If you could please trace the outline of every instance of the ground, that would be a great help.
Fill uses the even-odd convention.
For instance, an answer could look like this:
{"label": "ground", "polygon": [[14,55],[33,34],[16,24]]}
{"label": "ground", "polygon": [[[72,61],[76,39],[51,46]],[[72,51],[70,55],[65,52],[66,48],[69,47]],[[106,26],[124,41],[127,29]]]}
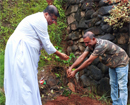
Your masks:
{"label": "ground", "polygon": [[92,99],[88,97],[81,97],[77,95],[73,94],[68,97],[60,96],[58,96],[55,100],[51,101],[49,101],[44,105],[104,105],[104,104],[94,99]]}
{"label": "ground", "polygon": [[[62,67],[55,66],[53,67],[48,66],[43,69],[44,70],[39,71],[38,76],[38,80],[42,79],[46,80],[47,84],[45,85],[43,85],[39,84],[41,97],[42,103],[44,105],[111,105],[111,103],[104,101],[99,101],[100,97],[96,97],[87,90],[82,88],[78,85],[76,85],[72,80],[72,84],[73,82],[75,86],[75,92],[71,91],[72,90],[68,87],[67,86],[68,82],[70,82],[70,81],[66,76],[66,70]],[[57,73],[62,75],[62,77],[60,78],[55,75]]]}

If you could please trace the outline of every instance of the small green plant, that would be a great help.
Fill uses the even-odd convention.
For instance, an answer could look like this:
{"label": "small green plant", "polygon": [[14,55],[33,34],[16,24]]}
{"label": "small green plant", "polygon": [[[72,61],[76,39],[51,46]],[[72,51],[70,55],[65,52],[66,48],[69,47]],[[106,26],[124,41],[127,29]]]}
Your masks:
{"label": "small green plant", "polygon": [[71,95],[72,91],[70,90],[65,89],[62,94],[64,96],[69,97],[67,96]]}
{"label": "small green plant", "polygon": [[110,91],[107,91],[107,92],[103,94],[100,98],[98,98],[99,101],[103,101],[109,104],[110,102],[111,104],[110,100],[110,96],[107,96],[107,93]]}
{"label": "small green plant", "polygon": [[56,77],[58,77],[59,79],[60,75],[61,74],[56,73],[55,72]]}
{"label": "small green plant", "polygon": [[[63,60],[61,60],[56,54],[55,56],[55,60],[60,62],[64,62],[62,63],[67,64],[69,65],[73,63],[71,63],[72,58],[75,58],[75,55],[72,53],[70,53],[69,58],[67,61]],[[62,48],[58,46],[55,46],[56,49],[60,52],[62,52]]]}
{"label": "small green plant", "polygon": [[109,17],[104,17],[104,21],[107,22],[108,22],[109,25],[114,27],[113,28],[113,29],[122,28],[124,24],[125,23],[126,23],[130,22],[130,16],[129,18],[130,12],[130,2],[127,0],[107,0],[106,2],[110,4],[114,2],[118,3],[118,4],[113,6],[113,8],[109,11],[110,15]]}
{"label": "small green plant", "polygon": [[0,105],[5,105],[5,97],[4,93],[0,90]]}
{"label": "small green plant", "polygon": [[69,65],[73,63],[71,61],[73,57],[74,59],[75,57],[74,53],[70,53],[69,58],[67,61],[63,61],[64,63]]}

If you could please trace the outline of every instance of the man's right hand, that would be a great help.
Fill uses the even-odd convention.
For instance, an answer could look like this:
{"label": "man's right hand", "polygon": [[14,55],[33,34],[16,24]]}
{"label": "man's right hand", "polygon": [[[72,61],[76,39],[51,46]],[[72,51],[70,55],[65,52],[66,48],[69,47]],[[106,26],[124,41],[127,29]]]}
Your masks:
{"label": "man's right hand", "polygon": [[70,77],[71,75],[72,70],[69,66],[69,69],[67,69],[67,76]]}

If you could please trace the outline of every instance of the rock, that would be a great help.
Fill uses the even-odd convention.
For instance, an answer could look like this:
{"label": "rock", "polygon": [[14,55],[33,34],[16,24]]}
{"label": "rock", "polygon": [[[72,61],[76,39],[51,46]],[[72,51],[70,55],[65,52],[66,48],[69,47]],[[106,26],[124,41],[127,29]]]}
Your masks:
{"label": "rock", "polygon": [[91,69],[91,76],[94,80],[98,80],[97,81],[101,79],[102,75],[101,70],[95,66],[93,65],[89,65],[91,66],[87,67],[90,71]]}
{"label": "rock", "polygon": [[81,7],[81,10],[88,10],[92,9],[92,2],[90,1],[86,1],[86,3],[85,1]]}
{"label": "rock", "polygon": [[78,29],[78,24],[76,20],[75,22],[74,22],[70,24],[71,30],[73,30],[73,31],[77,29]]}
{"label": "rock", "polygon": [[97,58],[91,63],[94,65],[98,65],[99,61],[100,62],[99,58]]}
{"label": "rock", "polygon": [[97,94],[97,88],[99,83],[97,81],[93,80],[91,80],[90,83],[91,90],[92,92]]}
{"label": "rock", "polygon": [[78,42],[84,42],[83,39],[84,38],[80,38]]}
{"label": "rock", "polygon": [[68,17],[67,15],[67,19],[68,25],[74,22],[75,21],[76,21],[75,17],[75,13],[70,14]]}
{"label": "rock", "polygon": [[107,40],[112,41],[115,39],[115,36],[111,34],[106,34],[100,37],[99,38]]}
{"label": "rock", "polygon": [[101,28],[105,33],[106,31],[109,27],[109,25],[107,24],[104,25],[103,24]]}
{"label": "rock", "polygon": [[86,20],[91,19],[91,16],[95,11],[91,9],[92,10],[88,10],[85,14],[85,18]]}
{"label": "rock", "polygon": [[50,88],[50,90],[59,91],[59,90],[58,86],[54,86]]}
{"label": "rock", "polygon": [[77,12],[78,8],[78,5],[70,5],[68,9],[66,10],[65,15],[68,15],[72,13]]}
{"label": "rock", "polygon": [[72,52],[76,52],[74,51],[78,50],[78,46],[74,45],[72,47]]}
{"label": "rock", "polygon": [[118,38],[117,39],[117,43],[120,44],[126,44],[128,42],[129,38],[127,33],[120,33]]}
{"label": "rock", "polygon": [[67,34],[69,34],[71,32],[70,25],[68,25],[67,28]]}
{"label": "rock", "polygon": [[80,51],[83,52],[84,52],[85,48],[86,47],[81,46],[83,45],[79,43],[78,46]]}
{"label": "rock", "polygon": [[129,31],[128,27],[129,26],[120,28],[119,32],[126,33]]}
{"label": "rock", "polygon": [[67,42],[69,40],[71,40],[71,34],[72,36],[71,32],[66,38]]}
{"label": "rock", "polygon": [[80,84],[83,84],[84,89],[85,88],[89,86],[90,86],[90,80],[85,74],[81,76],[80,79],[82,83]]}
{"label": "rock", "polygon": [[109,5],[111,6],[104,6],[100,8],[99,7],[98,13],[103,16],[106,15],[108,15],[110,10],[112,9],[113,5]]}
{"label": "rock", "polygon": [[70,46],[74,45],[73,44],[73,42],[74,41],[71,40],[67,41],[67,45]]}
{"label": "rock", "polygon": [[47,81],[47,85],[51,87],[52,86],[58,85],[57,84],[57,82],[55,78],[50,76],[51,77],[48,77]]}
{"label": "rock", "polygon": [[100,27],[93,27],[91,28],[90,28],[86,30],[85,29],[85,33],[88,31],[90,31],[94,33],[95,35],[99,35],[103,32],[102,31]]}
{"label": "rock", "polygon": [[78,43],[78,41],[73,41],[76,46]]}
{"label": "rock", "polygon": [[85,11],[81,11],[81,12],[80,15],[81,13],[81,18],[85,17]]}
{"label": "rock", "polygon": [[67,53],[69,56],[72,51],[71,46],[68,46],[67,49]]}
{"label": "rock", "polygon": [[99,5],[100,6],[105,6],[109,4],[105,2],[108,0],[100,0]]}
{"label": "rock", "polygon": [[70,4],[74,4],[72,5],[80,3],[80,0],[67,0],[66,2]]}
{"label": "rock", "polygon": [[109,67],[100,62],[98,65],[98,68],[101,69],[102,73],[104,74],[108,74],[109,72]]}
{"label": "rock", "polygon": [[94,24],[97,26],[99,26],[101,23],[101,21],[99,21]]}
{"label": "rock", "polygon": [[[77,51],[75,52],[75,56],[78,56],[81,55],[81,52]],[[76,57],[74,58],[78,59]]]}
{"label": "rock", "polygon": [[71,82],[70,81],[67,85],[72,92],[75,92],[75,85]]}
{"label": "rock", "polygon": [[102,78],[100,81],[100,85],[98,86],[97,93],[100,95],[105,95],[110,96],[110,91],[109,78],[105,77],[106,78]]}
{"label": "rock", "polygon": [[78,9],[79,10],[75,13],[75,17],[76,21],[78,21],[79,22],[81,18],[80,10]]}
{"label": "rock", "polygon": [[79,22],[78,28],[84,29],[88,28],[88,26],[87,22],[83,17]]}
{"label": "rock", "polygon": [[79,34],[80,36],[79,32],[75,32],[77,31],[71,33],[71,38],[73,41],[79,39]]}

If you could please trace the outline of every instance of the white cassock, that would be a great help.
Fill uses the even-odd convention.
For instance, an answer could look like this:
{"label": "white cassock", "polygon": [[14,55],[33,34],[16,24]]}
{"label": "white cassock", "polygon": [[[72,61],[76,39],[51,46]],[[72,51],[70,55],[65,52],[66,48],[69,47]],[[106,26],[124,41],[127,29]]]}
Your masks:
{"label": "white cassock", "polygon": [[4,86],[6,98],[6,105],[42,105],[40,95],[37,77],[38,70],[37,70],[40,53],[41,48],[43,47],[49,55],[57,51],[56,50],[50,41],[47,29],[48,27],[47,21],[44,16],[43,12],[39,12],[28,16],[21,21],[18,26],[14,32],[10,37],[7,43],[5,51],[5,57],[4,82]]}

